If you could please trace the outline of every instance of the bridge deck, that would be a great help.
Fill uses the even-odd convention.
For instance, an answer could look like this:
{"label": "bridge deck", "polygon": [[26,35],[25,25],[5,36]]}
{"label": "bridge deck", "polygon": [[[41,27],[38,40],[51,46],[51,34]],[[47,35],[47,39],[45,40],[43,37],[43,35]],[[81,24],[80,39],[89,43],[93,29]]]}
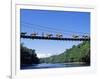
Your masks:
{"label": "bridge deck", "polygon": [[49,37],[37,36],[33,36],[25,35],[21,35],[21,38],[31,39],[35,40],[33,39],[38,39],[51,40],[58,40],[71,41],[90,41],[90,38],[63,38],[53,37]]}

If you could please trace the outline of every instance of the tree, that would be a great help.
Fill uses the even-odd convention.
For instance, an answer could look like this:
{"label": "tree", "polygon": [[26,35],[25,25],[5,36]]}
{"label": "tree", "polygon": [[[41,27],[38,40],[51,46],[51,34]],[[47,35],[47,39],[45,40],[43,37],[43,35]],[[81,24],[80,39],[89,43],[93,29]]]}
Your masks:
{"label": "tree", "polygon": [[[42,58],[41,64],[42,63],[62,63],[75,62],[84,62],[84,63],[89,65],[90,63],[90,42],[86,41],[83,42],[76,46],[74,45],[71,47],[73,48],[67,49],[62,53],[58,55],[54,55],[46,58]],[[59,49],[58,48],[58,50],[59,50]],[[45,60],[45,61],[44,62],[44,60]]]}
{"label": "tree", "polygon": [[39,59],[36,54],[34,49],[30,49],[26,47],[22,44],[21,43],[20,53],[21,65],[24,64],[38,64],[39,63]]}

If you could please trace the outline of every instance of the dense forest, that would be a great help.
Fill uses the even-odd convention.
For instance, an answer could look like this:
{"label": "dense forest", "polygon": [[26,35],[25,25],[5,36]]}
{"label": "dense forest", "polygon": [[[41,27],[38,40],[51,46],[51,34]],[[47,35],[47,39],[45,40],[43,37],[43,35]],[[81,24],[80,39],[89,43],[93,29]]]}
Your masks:
{"label": "dense forest", "polygon": [[26,47],[22,44],[21,45],[20,52],[22,53],[20,54],[21,56],[20,55],[21,59],[20,57],[21,61],[21,65],[26,64],[38,64],[39,63],[39,59],[36,54],[34,49],[30,49]]}
{"label": "dense forest", "polygon": [[40,61],[42,63],[66,63],[71,62],[84,63],[90,65],[90,42],[88,41],[84,41],[86,42],[83,42],[80,44],[76,46],[74,45],[71,47],[73,48],[67,49],[62,53],[58,55],[54,55],[46,58],[41,58]]}

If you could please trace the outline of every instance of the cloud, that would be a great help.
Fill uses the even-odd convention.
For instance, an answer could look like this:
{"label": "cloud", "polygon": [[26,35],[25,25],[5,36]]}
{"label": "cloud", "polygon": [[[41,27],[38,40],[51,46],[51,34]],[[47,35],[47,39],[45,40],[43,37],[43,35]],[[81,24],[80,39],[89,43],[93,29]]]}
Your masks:
{"label": "cloud", "polygon": [[37,57],[42,58],[48,57],[52,55],[53,54],[45,53],[37,53]]}

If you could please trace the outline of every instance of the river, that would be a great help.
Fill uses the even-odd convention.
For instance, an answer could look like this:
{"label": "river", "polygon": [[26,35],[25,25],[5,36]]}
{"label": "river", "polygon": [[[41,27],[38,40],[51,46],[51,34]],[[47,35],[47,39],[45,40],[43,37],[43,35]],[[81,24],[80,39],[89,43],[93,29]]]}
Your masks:
{"label": "river", "polygon": [[76,63],[57,63],[51,64],[53,63],[43,63],[41,64],[36,64],[28,65],[24,65],[20,68],[23,69],[37,69],[50,68],[59,68],[72,67],[77,67],[88,66],[90,65]]}

